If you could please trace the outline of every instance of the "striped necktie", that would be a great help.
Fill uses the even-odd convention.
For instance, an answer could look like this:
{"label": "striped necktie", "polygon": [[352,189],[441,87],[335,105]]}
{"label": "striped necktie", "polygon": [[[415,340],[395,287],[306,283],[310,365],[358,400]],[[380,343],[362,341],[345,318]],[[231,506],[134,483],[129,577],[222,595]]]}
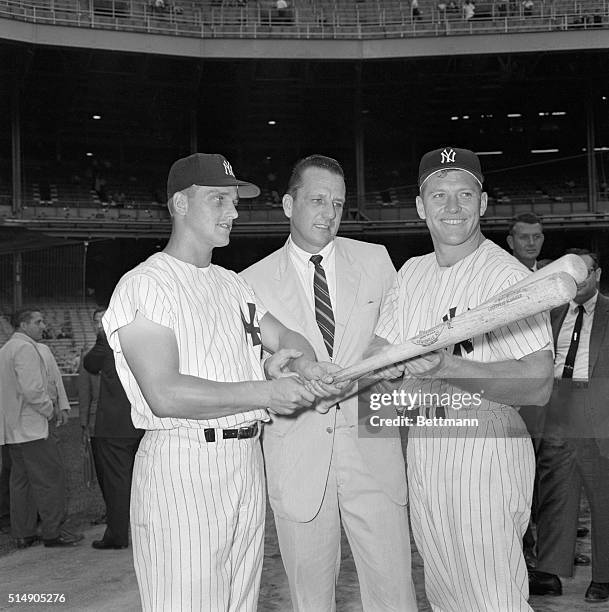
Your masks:
{"label": "striped necktie", "polygon": [[329,355],[332,358],[335,327],[334,316],[325,271],[321,264],[323,256],[319,255],[314,255],[309,259],[315,266],[313,283],[316,319]]}

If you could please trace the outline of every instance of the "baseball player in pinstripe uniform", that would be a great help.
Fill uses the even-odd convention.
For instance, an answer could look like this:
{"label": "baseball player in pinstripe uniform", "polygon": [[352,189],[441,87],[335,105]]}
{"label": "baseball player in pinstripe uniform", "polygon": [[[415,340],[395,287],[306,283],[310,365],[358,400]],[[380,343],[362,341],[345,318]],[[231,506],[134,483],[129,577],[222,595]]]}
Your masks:
{"label": "baseball player in pinstripe uniform", "polygon": [[[228,244],[239,196],[254,197],[260,192],[256,186],[236,179],[228,161],[221,155],[195,154],[174,163],[168,177],[168,203],[173,222],[169,245],[126,274],[118,283],[103,321],[107,336],[115,354],[117,371],[132,406],[133,425],[146,430],[135,460],[131,504],[131,521],[135,568],[144,610],[248,611],[256,609],[262,564],[265,506],[264,480],[259,437],[261,422],[269,419],[267,411],[285,415],[312,405],[316,399],[338,392],[327,372],[337,366],[317,364],[310,344],[300,335],[281,325],[263,306],[246,283],[235,274],[211,263],[212,250]],[[288,369],[299,374],[266,381],[261,363],[262,346],[275,354],[267,363],[272,371],[280,362],[282,371]]]}
{"label": "baseball player in pinstripe uniform", "polygon": [[[548,322],[545,313],[458,344],[452,350],[440,351],[407,361],[391,369],[392,376],[404,371],[402,387],[406,392],[438,394],[427,397],[449,397],[451,402],[424,402],[417,407],[424,417],[478,419],[478,426],[463,427],[410,426],[407,459],[413,535],[424,560],[427,596],[434,610],[457,612],[491,611],[502,612],[529,611],[527,573],[522,551],[522,539],[529,517],[535,466],[533,448],[524,424],[513,405],[527,404],[542,405],[551,392],[552,352]],[[427,222],[435,252],[409,260],[399,272],[393,293],[381,315],[371,353],[387,343],[397,343],[479,304],[529,274],[520,263],[482,235],[479,222],[487,203],[479,161],[473,152],[461,149],[445,148],[427,153],[421,160],[419,175],[420,196],[416,199],[418,215]]]}

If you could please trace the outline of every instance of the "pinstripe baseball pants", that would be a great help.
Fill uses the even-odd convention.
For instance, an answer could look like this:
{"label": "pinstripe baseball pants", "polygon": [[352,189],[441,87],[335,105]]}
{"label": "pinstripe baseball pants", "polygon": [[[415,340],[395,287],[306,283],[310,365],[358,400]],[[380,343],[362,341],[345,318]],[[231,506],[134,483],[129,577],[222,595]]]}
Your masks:
{"label": "pinstripe baseball pants", "polygon": [[522,550],[522,538],[529,520],[535,465],[533,447],[529,437],[505,437],[496,432],[491,436],[457,435],[424,432],[409,438],[407,457],[412,531],[425,565],[425,582],[428,598],[435,612],[528,612],[528,577]]}
{"label": "pinstripe baseball pants", "polygon": [[206,442],[203,429],[178,428],[171,430],[148,430],[142,440],[135,461],[131,499],[131,524],[133,544],[134,564],[144,611],[174,611],[247,612],[256,610],[262,569],[265,508],[264,472],[259,437],[244,439],[224,439],[216,432],[216,442]]}

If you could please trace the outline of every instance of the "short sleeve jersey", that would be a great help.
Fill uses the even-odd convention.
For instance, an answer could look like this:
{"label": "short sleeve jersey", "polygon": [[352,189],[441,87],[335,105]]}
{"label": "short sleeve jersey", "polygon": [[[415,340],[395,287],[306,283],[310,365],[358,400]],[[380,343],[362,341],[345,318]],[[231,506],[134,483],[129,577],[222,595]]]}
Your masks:
{"label": "short sleeve jersey", "polygon": [[[400,270],[395,283],[384,305],[375,333],[395,345],[404,342],[409,338],[446,320],[474,308],[527,276],[530,272],[511,255],[487,239],[472,253],[450,267],[439,267],[435,253],[409,259]],[[448,349],[464,358],[484,362],[493,362],[520,358],[543,349],[552,350],[551,330],[547,313],[542,313],[468,340]],[[411,379],[403,385],[411,390],[433,393],[442,393],[451,391],[443,381]],[[478,410],[498,407],[493,403],[484,399]]]}
{"label": "short sleeve jersey", "polygon": [[[219,382],[235,382],[264,380],[261,358],[262,349],[259,324],[266,311],[246,282],[233,272],[212,264],[204,268],[197,267],[161,252],[153,255],[122,277],[115,289],[103,321],[109,343],[115,354],[117,372],[130,402],[133,423],[136,428],[149,429],[170,429],[178,427],[205,428],[234,428],[256,420],[268,420],[267,410],[244,407],[243,412],[219,418],[201,420],[154,416],[124,357],[117,330],[133,321],[138,311],[149,320],[172,330],[178,343],[179,373]],[[150,358],[163,359],[162,354]]]}

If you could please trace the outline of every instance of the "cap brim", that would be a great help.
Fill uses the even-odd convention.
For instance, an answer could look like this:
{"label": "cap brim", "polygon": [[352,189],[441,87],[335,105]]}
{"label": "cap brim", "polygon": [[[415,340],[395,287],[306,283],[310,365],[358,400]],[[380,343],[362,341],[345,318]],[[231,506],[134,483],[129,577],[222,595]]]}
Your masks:
{"label": "cap brim", "polygon": [[254,184],[248,182],[237,180],[236,183],[238,187],[238,193],[240,198],[244,198],[248,199],[251,198],[255,198],[259,196],[261,192],[260,188]]}
{"label": "cap brim", "polygon": [[477,175],[467,169],[455,166],[448,167],[441,167],[433,170],[427,174],[424,179],[419,181],[419,188],[421,188],[426,181],[432,176],[437,173],[443,170],[460,170],[467,173],[473,177],[479,184],[482,189],[483,185],[483,177]]}

